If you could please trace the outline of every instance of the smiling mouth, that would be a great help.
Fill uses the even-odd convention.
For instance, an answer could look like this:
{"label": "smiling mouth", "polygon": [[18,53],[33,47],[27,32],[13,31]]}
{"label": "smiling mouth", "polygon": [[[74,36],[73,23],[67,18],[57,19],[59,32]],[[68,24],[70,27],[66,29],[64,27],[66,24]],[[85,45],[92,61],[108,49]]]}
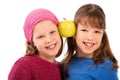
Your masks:
{"label": "smiling mouth", "polygon": [[95,43],[87,42],[83,42],[87,47],[91,47],[95,45]]}
{"label": "smiling mouth", "polygon": [[56,44],[53,44],[46,47],[48,49],[54,49],[56,46]]}

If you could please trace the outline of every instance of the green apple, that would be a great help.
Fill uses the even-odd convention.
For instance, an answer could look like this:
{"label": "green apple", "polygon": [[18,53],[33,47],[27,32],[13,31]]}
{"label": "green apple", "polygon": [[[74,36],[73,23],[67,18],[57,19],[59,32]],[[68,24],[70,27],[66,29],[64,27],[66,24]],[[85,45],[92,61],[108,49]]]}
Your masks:
{"label": "green apple", "polygon": [[70,20],[64,20],[66,21],[61,21],[58,25],[58,30],[61,36],[64,37],[71,37],[75,35],[76,31],[76,27],[74,23],[74,21]]}

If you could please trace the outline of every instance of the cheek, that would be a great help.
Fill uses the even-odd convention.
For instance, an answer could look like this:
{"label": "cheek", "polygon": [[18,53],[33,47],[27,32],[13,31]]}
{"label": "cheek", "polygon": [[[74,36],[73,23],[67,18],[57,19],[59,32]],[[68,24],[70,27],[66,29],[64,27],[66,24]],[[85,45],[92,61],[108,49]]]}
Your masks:
{"label": "cheek", "polygon": [[61,40],[61,38],[59,34],[59,33],[56,34],[52,37],[57,40]]}
{"label": "cheek", "polygon": [[34,40],[34,46],[36,46],[37,50],[40,46],[44,45],[42,44],[44,43],[38,40]]}
{"label": "cheek", "polygon": [[79,33],[81,32],[77,32],[75,36],[75,39],[79,41],[81,41],[85,36],[86,35]]}
{"label": "cheek", "polygon": [[98,44],[101,45],[102,39],[103,36],[97,36],[97,38],[96,39]]}
{"label": "cheek", "polygon": [[62,41],[60,36],[59,35],[57,39],[56,37],[57,41],[57,43],[58,41],[61,46],[62,42]]}
{"label": "cheek", "polygon": [[38,43],[35,45],[38,51],[41,52],[42,49],[44,49],[43,45],[45,44],[42,43]]}
{"label": "cheek", "polygon": [[80,48],[80,45],[82,45],[83,38],[84,37],[78,34],[77,33],[75,37],[76,43]]}

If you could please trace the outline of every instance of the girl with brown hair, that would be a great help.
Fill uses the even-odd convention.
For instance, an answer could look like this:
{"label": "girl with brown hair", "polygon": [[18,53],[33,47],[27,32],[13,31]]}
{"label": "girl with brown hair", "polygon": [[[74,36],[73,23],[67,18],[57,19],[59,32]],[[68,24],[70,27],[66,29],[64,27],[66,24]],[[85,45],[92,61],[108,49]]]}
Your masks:
{"label": "girl with brown hair", "polygon": [[103,9],[99,6],[95,4],[86,4],[82,6],[77,10],[77,11],[74,18],[74,21],[77,28],[77,32],[76,32],[75,36],[67,38],[67,42],[68,48],[66,56],[64,60],[63,61],[63,66],[62,66],[65,80],[118,80],[117,72],[118,66],[118,62],[114,55],[113,54],[112,50],[111,50],[109,42],[106,31],[105,32],[106,27],[105,16]]}

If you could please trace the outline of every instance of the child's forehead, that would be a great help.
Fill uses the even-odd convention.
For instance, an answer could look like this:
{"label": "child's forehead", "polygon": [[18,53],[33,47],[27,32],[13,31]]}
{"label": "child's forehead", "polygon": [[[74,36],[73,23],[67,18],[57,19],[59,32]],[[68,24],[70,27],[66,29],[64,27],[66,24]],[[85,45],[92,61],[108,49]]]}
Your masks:
{"label": "child's forehead", "polygon": [[80,30],[83,29],[87,30],[85,29],[90,30],[94,30],[92,31],[96,30],[95,31],[97,30],[100,31],[104,31],[104,29],[102,28],[94,27],[90,25],[85,26],[87,25],[78,24],[78,28],[76,29]]}
{"label": "child's forehead", "polygon": [[104,29],[105,27],[104,21],[99,17],[91,16],[83,16],[82,18],[81,16],[81,20],[80,18],[78,25],[79,23],[84,26],[86,26],[84,27],[90,26],[95,28]]}
{"label": "child's forehead", "polygon": [[82,23],[86,23],[89,24],[94,23],[95,25],[95,22],[99,23],[100,18],[99,18],[95,16],[91,16],[87,15],[88,16],[82,16],[80,19],[81,24]]}

